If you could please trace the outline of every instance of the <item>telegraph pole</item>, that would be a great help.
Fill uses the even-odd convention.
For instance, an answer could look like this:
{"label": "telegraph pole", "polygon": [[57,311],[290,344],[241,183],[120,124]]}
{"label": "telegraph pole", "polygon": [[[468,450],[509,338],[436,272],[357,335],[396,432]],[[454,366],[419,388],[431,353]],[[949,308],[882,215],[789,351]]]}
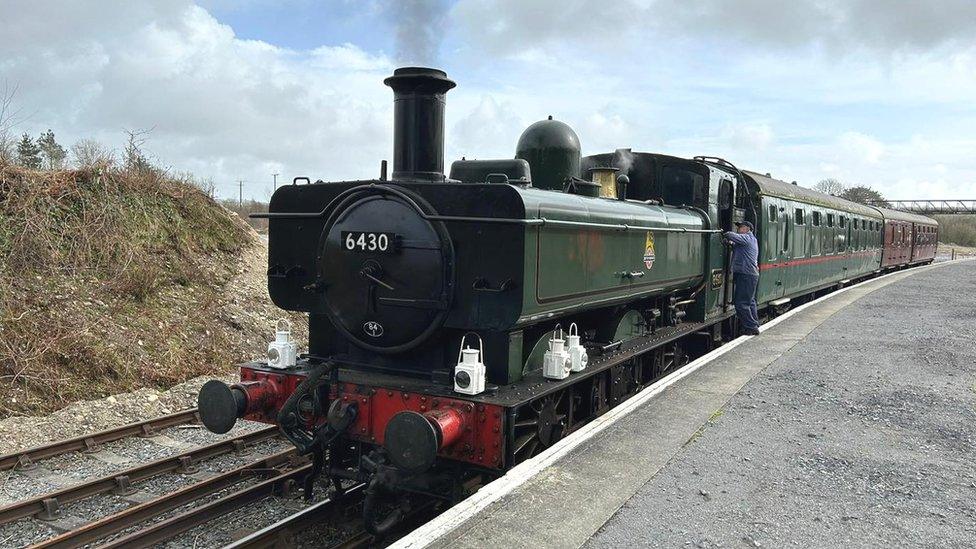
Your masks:
{"label": "telegraph pole", "polygon": [[280,174],[278,173],[273,173],[274,183],[274,190],[276,190],[276,184],[277,176]]}
{"label": "telegraph pole", "polygon": [[245,181],[246,180],[240,180],[238,181],[239,185],[239,206],[242,207],[243,205],[243,185]]}

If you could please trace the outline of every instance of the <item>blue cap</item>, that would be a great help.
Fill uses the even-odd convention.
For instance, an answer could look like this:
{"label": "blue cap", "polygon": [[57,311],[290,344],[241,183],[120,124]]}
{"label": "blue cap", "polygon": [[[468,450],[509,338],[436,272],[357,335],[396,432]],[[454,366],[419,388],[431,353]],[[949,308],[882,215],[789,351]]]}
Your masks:
{"label": "blue cap", "polygon": [[749,228],[749,230],[754,232],[755,229],[753,224],[751,222],[747,221],[743,221],[739,222],[736,222],[735,225],[740,226],[745,226]]}

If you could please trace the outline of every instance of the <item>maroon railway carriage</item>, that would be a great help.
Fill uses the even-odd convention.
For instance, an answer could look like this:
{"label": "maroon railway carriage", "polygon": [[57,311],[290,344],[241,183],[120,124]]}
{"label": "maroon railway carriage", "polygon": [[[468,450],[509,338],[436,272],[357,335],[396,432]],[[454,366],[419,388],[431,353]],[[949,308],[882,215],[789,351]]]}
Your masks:
{"label": "maroon railway carriage", "polygon": [[910,213],[883,208],[875,207],[884,216],[883,237],[883,252],[881,264],[882,270],[916,264],[932,262],[935,258],[938,236],[938,223],[931,218]]}

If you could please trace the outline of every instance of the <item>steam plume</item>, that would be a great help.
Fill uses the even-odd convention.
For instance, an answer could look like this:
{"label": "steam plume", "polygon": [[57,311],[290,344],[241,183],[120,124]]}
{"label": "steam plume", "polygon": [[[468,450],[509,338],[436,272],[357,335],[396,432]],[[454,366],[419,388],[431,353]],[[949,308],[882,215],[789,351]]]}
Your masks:
{"label": "steam plume", "polygon": [[446,10],[440,0],[395,0],[392,5],[392,13],[396,30],[396,49],[397,61],[402,64],[433,66],[437,64],[439,48],[442,36]]}
{"label": "steam plume", "polygon": [[614,166],[618,168],[620,175],[627,175],[632,167],[634,159],[631,149],[617,149],[616,152]]}

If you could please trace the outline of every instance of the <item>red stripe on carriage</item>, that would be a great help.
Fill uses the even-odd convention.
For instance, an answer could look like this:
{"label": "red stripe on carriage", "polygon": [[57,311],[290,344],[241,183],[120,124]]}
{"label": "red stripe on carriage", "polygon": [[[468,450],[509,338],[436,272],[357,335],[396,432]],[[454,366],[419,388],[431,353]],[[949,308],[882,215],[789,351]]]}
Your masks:
{"label": "red stripe on carriage", "polygon": [[778,263],[766,263],[760,264],[760,271],[778,268],[820,263],[828,261],[843,259],[850,259],[860,257],[865,257],[880,254],[880,250],[870,250],[850,254],[822,256],[807,258],[800,258]]}

